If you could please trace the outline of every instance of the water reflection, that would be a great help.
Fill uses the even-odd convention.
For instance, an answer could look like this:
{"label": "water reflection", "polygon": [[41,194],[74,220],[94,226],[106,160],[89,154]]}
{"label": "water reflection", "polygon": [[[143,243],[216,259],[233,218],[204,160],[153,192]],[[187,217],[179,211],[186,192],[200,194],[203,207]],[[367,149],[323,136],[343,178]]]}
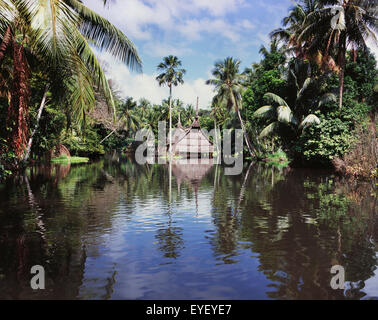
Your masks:
{"label": "water reflection", "polygon": [[[108,158],[92,164],[65,166],[54,165],[31,168],[25,175],[0,187],[0,299],[32,298],[75,299],[264,299],[367,299],[377,297],[377,243],[378,229],[375,190],[370,184],[349,184],[325,172],[268,168],[256,165],[246,167],[242,176],[225,176],[222,167],[204,163],[197,167],[176,161],[170,165],[152,165],[138,166],[132,160],[114,154]],[[330,289],[330,267],[336,264],[344,265],[346,271],[347,287],[345,292]],[[29,286],[31,265],[43,265],[46,270],[46,290],[33,292]]]}

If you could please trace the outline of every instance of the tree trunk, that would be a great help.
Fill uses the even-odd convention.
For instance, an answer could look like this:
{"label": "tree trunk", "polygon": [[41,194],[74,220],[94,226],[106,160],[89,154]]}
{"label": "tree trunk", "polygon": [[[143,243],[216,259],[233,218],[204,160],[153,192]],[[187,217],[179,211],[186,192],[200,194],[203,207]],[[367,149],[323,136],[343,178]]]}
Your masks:
{"label": "tree trunk", "polygon": [[33,131],[29,139],[26,152],[24,157],[23,162],[27,162],[30,155],[33,139],[34,136],[39,126],[39,122],[44,108],[46,104],[48,89],[49,89],[49,85],[46,85],[45,90],[39,109],[37,116],[36,123]]}
{"label": "tree trunk", "polygon": [[5,55],[5,52],[10,42],[12,37],[11,30],[10,26],[9,25],[4,35],[2,42],[0,46],[0,65]]}
{"label": "tree trunk", "polygon": [[117,131],[117,128],[115,129],[103,139],[100,143],[101,144],[112,135]]}
{"label": "tree trunk", "polygon": [[215,135],[215,140],[217,151],[217,156],[218,158],[220,154],[219,151],[218,139],[217,130],[217,123],[215,117],[214,119]]}
{"label": "tree trunk", "polygon": [[169,105],[169,155],[171,158],[172,154],[172,85],[169,86],[170,90]]}
{"label": "tree trunk", "polygon": [[236,110],[237,113],[239,118],[240,123],[242,128],[245,141],[249,151],[251,157],[253,158],[253,154],[250,141],[246,131],[244,123],[240,113],[240,108],[239,110],[238,104],[234,95],[232,95],[233,97]]}
{"label": "tree trunk", "polygon": [[7,126],[11,129],[9,133],[9,144],[13,149],[18,159],[22,159],[25,151],[25,147],[27,143],[28,125],[28,105],[30,96],[29,79],[30,75],[29,68],[24,49],[24,39],[21,45],[17,43],[15,39],[13,39],[13,82],[12,86],[11,99],[8,110],[7,122]]}
{"label": "tree trunk", "polygon": [[346,45],[346,41],[345,34],[343,33],[340,40],[339,60],[340,71],[339,74],[340,85],[339,90],[339,112],[341,113],[343,101],[343,91],[344,83],[345,65]]}

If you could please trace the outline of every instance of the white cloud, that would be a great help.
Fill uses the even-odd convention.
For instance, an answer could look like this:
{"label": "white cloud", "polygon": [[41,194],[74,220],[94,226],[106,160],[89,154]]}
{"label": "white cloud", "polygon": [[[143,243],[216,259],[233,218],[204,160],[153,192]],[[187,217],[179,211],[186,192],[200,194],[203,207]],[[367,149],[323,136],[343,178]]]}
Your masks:
{"label": "white cloud", "polygon": [[176,27],[178,32],[179,32],[188,39],[193,40],[198,40],[202,39],[201,34],[205,33],[221,35],[225,38],[235,42],[240,40],[240,27],[229,24],[221,19],[210,19],[206,18],[204,19],[193,19],[187,20],[183,23]]}
{"label": "white cloud", "polygon": [[[228,39],[235,41],[239,40],[239,32],[243,29],[252,29],[253,25],[249,21],[245,20],[234,25],[227,23],[222,17],[241,8],[246,5],[244,0],[189,0],[185,1],[169,0],[139,0],[115,1],[105,8],[103,6],[102,1],[91,1],[87,0],[83,2],[91,7],[90,8],[97,12],[109,20],[132,38],[140,40],[147,40],[152,39],[153,35],[152,27],[157,26],[162,30],[166,32],[177,32],[191,40],[199,40],[203,32],[221,35]],[[202,13],[207,13],[208,18],[203,19],[192,19]]]}
{"label": "white cloud", "polygon": [[[168,95],[168,87],[160,87],[155,79],[157,75],[152,73],[152,75],[131,73],[127,67],[113,58],[109,53],[96,53],[100,61],[104,62],[106,66],[106,72],[108,76],[116,85],[116,87],[123,97],[129,96],[137,100],[141,98],[146,98],[153,103],[160,104],[163,99],[167,99]],[[200,100],[200,108],[208,108],[214,95],[212,87],[205,84],[205,80],[201,78],[195,79],[197,80],[187,82],[173,89],[173,94],[174,98],[178,98],[187,104],[196,104],[196,97],[198,96]]]}
{"label": "white cloud", "polygon": [[181,56],[193,53],[193,49],[182,46],[177,45],[171,45],[167,43],[155,42],[150,41],[143,46],[143,52],[147,54],[152,57],[161,57],[170,55]]}

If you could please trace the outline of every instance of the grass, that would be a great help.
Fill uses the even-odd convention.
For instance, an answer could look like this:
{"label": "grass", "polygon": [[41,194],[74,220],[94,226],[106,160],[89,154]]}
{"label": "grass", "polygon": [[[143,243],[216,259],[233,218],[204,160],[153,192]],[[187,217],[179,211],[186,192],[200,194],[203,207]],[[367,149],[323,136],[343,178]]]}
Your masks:
{"label": "grass", "polygon": [[89,158],[83,157],[72,157],[63,156],[59,157],[51,159],[51,162],[54,163],[62,164],[73,163],[87,163],[89,160]]}
{"label": "grass", "polygon": [[287,167],[290,162],[285,152],[277,152],[272,154],[271,154],[266,157],[266,160],[265,160],[268,165],[271,165],[279,167]]}

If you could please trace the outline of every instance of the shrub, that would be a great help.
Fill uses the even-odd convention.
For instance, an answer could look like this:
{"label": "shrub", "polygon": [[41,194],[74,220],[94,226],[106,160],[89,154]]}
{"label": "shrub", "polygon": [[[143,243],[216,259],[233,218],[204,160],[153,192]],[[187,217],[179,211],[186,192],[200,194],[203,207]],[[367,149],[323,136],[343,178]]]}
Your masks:
{"label": "shrub", "polygon": [[354,139],[349,126],[337,117],[336,119],[321,119],[321,123],[307,128],[295,144],[294,149],[294,158],[302,162],[330,166],[332,160],[336,157],[342,157],[345,153],[349,151],[351,144]]}
{"label": "shrub", "polygon": [[7,146],[6,144],[6,140],[2,138],[0,138],[0,181],[9,176],[13,173],[10,169],[14,166],[16,158],[17,158],[14,152],[10,151]]}

